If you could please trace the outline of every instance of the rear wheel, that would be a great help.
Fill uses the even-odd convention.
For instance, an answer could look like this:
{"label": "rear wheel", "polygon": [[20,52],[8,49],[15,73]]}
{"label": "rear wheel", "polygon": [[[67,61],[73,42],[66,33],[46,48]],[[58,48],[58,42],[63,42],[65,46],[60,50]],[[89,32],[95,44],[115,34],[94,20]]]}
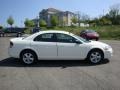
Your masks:
{"label": "rear wheel", "polygon": [[22,36],[20,32],[19,34],[18,32],[17,37],[21,37]]}
{"label": "rear wheel", "polygon": [[31,51],[25,51],[23,52],[22,52],[20,57],[21,61],[25,64],[30,65],[36,62],[37,61],[37,57],[35,53]]}
{"label": "rear wheel", "polygon": [[94,39],[97,41],[100,39],[98,38]]}
{"label": "rear wheel", "polygon": [[4,34],[3,32],[3,36],[4,38]]}
{"label": "rear wheel", "polygon": [[101,62],[104,58],[103,52],[99,50],[95,50],[91,51],[88,55],[88,58],[89,62],[93,64],[97,64]]}

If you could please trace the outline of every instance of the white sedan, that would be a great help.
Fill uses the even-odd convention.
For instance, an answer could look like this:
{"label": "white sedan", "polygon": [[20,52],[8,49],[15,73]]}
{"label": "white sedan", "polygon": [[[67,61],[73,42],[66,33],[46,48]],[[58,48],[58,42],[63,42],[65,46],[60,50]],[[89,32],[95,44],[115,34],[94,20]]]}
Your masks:
{"label": "white sedan", "polygon": [[25,64],[32,64],[38,60],[87,60],[91,63],[95,64],[99,63],[105,59],[110,59],[112,55],[113,50],[112,50],[111,46],[108,45],[104,43],[96,41],[88,41],[80,37],[69,32],[61,31],[50,30],[48,31],[41,31],[25,38],[26,37],[18,38],[14,38],[10,40],[9,55],[12,57],[16,58],[20,58],[21,61]]}

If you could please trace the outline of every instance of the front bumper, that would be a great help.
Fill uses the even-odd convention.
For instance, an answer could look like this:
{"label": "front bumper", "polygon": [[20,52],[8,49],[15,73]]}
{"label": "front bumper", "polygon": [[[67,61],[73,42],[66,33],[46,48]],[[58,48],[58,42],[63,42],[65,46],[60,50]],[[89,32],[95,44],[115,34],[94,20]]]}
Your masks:
{"label": "front bumper", "polygon": [[113,51],[111,47],[110,49],[105,51],[104,54],[104,58],[106,59],[110,59],[113,55]]}

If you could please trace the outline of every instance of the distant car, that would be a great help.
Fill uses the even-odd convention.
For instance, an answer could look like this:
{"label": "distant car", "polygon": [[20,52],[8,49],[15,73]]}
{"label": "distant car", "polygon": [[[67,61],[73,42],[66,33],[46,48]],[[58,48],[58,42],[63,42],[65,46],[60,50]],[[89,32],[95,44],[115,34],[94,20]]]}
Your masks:
{"label": "distant car", "polygon": [[4,35],[9,35],[7,34],[12,35],[14,34],[16,37],[21,37],[24,32],[25,28],[21,28],[14,27],[10,28],[7,28],[3,29]]}
{"label": "distant car", "polygon": [[32,34],[33,34],[40,31],[42,29],[38,28],[33,28],[32,30]]}
{"label": "distant car", "polygon": [[80,32],[80,36],[84,38],[89,40],[94,39],[97,41],[99,40],[99,34],[93,30],[84,30]]}
{"label": "distant car", "polygon": [[0,33],[0,37],[4,37],[4,32],[1,28]]}
{"label": "distant car", "polygon": [[82,38],[69,32],[53,30],[51,32],[51,30],[49,31],[41,31],[25,38],[23,37],[18,38],[14,38],[10,40],[9,55],[12,57],[16,58],[20,58],[21,61],[26,64],[31,64],[35,62],[37,61],[35,60],[87,60],[92,63],[95,64],[99,63],[105,59],[110,59],[110,58],[112,55],[112,50],[111,46],[108,45],[104,43],[96,41],[89,41]]}

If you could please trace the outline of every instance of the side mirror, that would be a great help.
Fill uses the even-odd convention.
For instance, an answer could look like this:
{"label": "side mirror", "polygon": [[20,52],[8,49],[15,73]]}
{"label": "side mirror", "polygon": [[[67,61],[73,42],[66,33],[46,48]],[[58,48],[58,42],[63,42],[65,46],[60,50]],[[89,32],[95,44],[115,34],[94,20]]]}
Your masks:
{"label": "side mirror", "polygon": [[75,40],[76,45],[77,44],[81,44],[82,43],[78,40]]}

